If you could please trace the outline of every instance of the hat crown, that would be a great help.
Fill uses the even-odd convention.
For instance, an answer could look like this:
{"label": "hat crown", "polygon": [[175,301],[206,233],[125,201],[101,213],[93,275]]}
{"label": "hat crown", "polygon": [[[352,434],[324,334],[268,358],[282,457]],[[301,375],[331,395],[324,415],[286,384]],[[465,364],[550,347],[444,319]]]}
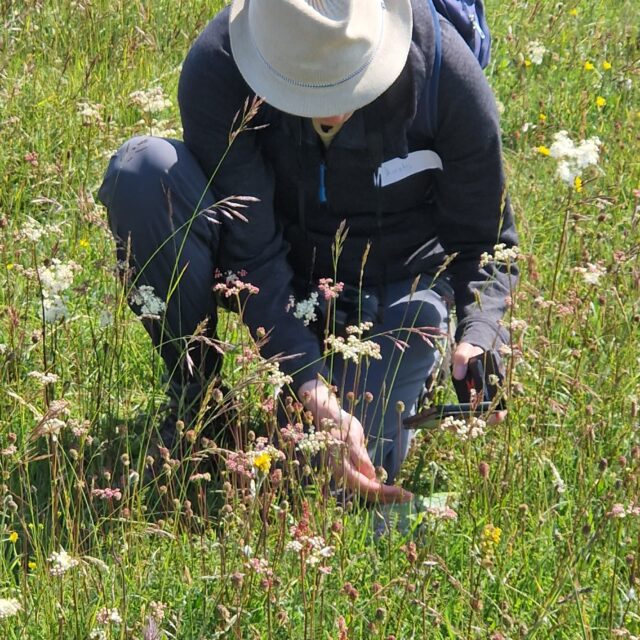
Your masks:
{"label": "hat crown", "polygon": [[368,65],[382,41],[384,24],[384,3],[380,0],[251,0],[249,7],[249,26],[251,37],[258,53],[269,70],[286,82],[303,87],[331,87],[347,81],[362,72]]}

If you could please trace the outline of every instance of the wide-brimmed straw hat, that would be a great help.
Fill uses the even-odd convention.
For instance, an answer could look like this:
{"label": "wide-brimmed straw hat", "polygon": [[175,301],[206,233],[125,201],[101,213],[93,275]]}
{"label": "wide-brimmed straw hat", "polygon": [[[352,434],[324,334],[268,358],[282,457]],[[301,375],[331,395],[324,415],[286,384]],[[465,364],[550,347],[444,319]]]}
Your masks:
{"label": "wide-brimmed straw hat", "polygon": [[273,106],[285,112],[306,117],[324,117],[351,112],[373,101],[387,89],[399,75],[406,63],[412,35],[412,12],[410,0],[232,0],[229,25],[233,57],[242,75],[253,91]]}

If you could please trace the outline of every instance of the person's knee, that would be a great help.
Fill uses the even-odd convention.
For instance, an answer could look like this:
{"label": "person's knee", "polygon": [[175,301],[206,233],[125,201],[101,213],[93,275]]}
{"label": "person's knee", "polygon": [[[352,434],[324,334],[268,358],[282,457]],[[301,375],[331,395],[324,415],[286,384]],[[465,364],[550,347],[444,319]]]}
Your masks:
{"label": "person's knee", "polygon": [[140,211],[138,200],[151,201],[154,193],[164,191],[163,183],[170,170],[177,161],[177,150],[170,141],[152,136],[137,136],[124,143],[111,159],[98,194],[100,201],[110,210],[110,214],[118,216],[123,209],[127,211]]}

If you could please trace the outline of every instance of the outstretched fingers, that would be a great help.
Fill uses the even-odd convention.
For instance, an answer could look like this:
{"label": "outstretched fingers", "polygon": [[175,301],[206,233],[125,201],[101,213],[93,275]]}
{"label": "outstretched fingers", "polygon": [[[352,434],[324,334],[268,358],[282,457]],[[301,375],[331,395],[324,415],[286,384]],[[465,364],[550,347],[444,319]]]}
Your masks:
{"label": "outstretched fingers", "polygon": [[341,471],[341,476],[344,482],[345,487],[357,493],[369,502],[391,503],[398,502],[407,502],[413,497],[411,493],[397,486],[385,485],[374,478],[368,477],[355,468],[351,461],[346,457],[342,460]]}

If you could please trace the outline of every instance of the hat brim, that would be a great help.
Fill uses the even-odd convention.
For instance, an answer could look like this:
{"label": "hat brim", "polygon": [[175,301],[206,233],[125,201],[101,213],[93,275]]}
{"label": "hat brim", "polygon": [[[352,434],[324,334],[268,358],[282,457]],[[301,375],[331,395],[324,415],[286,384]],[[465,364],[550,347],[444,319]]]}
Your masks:
{"label": "hat brim", "polygon": [[229,29],[233,57],[242,75],[253,91],[270,105],[284,112],[304,117],[327,117],[352,112],[370,103],[382,94],[399,76],[406,62],[412,37],[412,10],[410,0],[386,0],[384,28],[380,43],[370,62],[363,71],[352,78],[333,86],[313,87],[300,86],[289,82],[275,73],[267,65],[256,49],[251,37],[248,20],[250,0],[233,0],[229,16]]}

